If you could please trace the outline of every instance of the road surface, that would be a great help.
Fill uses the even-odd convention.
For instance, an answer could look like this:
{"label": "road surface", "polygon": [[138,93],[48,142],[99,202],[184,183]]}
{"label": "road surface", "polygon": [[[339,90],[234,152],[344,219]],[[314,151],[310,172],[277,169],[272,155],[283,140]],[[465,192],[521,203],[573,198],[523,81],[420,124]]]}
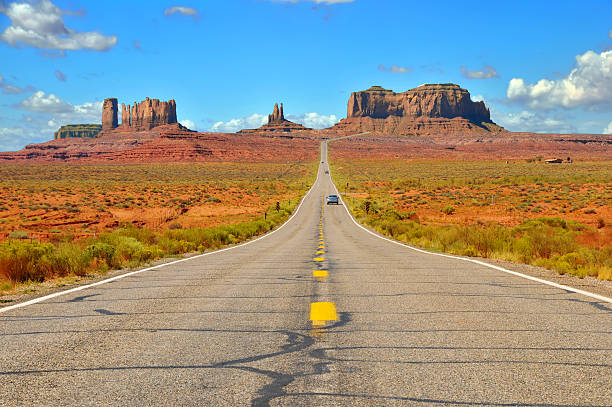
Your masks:
{"label": "road surface", "polygon": [[83,405],[126,406],[146,405],[261,406],[454,406],[607,406],[612,404],[612,305],[608,302],[530,280],[476,264],[414,251],[378,238],[356,226],[343,206],[322,205],[323,196],[336,191],[329,177],[324,143],[318,179],[293,218],[276,232],[247,245],[155,269],[0,313],[0,405],[78,406]]}

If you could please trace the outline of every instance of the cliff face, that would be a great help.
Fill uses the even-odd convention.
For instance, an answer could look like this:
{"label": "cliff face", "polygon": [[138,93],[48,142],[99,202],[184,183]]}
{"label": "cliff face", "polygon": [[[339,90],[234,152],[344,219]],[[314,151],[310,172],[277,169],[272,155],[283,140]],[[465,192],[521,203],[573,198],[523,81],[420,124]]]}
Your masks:
{"label": "cliff face", "polygon": [[467,130],[500,131],[502,130],[491,121],[489,110],[483,102],[473,102],[468,91],[454,84],[426,84],[402,93],[397,93],[375,85],[368,90],[352,93],[349,99],[347,111],[347,118],[340,125],[355,130],[383,131],[401,134],[412,134],[416,132],[428,133],[442,131],[463,131]]}
{"label": "cliff face", "polygon": [[[165,101],[163,102],[158,99],[150,99],[147,97],[143,102],[135,103],[132,107],[122,104],[121,119],[121,129],[132,131],[146,131],[158,126],[177,123],[176,104],[174,100]],[[116,98],[105,99],[103,106],[102,123],[105,134],[120,126],[118,125],[118,103]]]}
{"label": "cliff face", "polygon": [[104,130],[112,130],[118,126],[118,115],[117,110],[118,106],[118,102],[116,98],[106,98],[103,103],[102,122],[102,126]]}
{"label": "cliff face", "polygon": [[177,123],[176,104],[174,100],[170,100],[166,102],[161,102],[157,99],[149,99],[147,96],[146,100],[139,103],[135,103],[131,110],[130,121],[130,127],[137,131],[148,130],[161,125]]}
{"label": "cliff face", "polygon": [[402,93],[398,93],[376,86],[364,91],[352,93],[348,104],[347,117],[359,117],[386,118],[390,116],[409,117],[449,118],[460,117],[468,119],[476,123],[490,122],[490,114],[483,102],[473,102],[468,91],[454,84],[426,84]]}
{"label": "cliff face", "polygon": [[66,125],[61,127],[58,131],[54,133],[54,140],[72,138],[95,138],[102,129],[102,126],[97,124],[80,124],[78,125]]}

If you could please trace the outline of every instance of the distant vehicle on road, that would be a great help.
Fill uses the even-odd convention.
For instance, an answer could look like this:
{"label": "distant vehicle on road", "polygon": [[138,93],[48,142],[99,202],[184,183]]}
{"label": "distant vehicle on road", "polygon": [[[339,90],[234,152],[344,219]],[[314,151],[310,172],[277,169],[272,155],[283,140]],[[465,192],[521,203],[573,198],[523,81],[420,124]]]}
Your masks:
{"label": "distant vehicle on road", "polygon": [[327,205],[334,204],[339,205],[339,197],[336,195],[332,194],[327,196]]}
{"label": "distant vehicle on road", "polygon": [[327,170],[325,170],[325,174],[329,174],[329,171]]}

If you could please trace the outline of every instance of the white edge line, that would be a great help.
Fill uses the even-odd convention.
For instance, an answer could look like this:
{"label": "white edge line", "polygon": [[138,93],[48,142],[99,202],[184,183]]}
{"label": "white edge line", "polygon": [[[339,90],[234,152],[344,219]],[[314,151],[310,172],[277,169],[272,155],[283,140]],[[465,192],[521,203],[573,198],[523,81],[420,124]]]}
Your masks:
{"label": "white edge line", "polygon": [[238,245],[202,254],[187,258],[176,260],[171,262],[150,267],[113,277],[93,283],[58,292],[6,307],[0,308],[0,314],[6,312],[39,303],[50,299],[98,286],[149,271],[208,256],[239,248],[256,242],[272,235],[284,228],[298,213],[307,197],[308,197],[319,180],[321,166],[319,162],[317,169],[317,176],[312,186],[302,198],[298,206],[290,217],[278,228],[255,239],[242,243]]}
{"label": "white edge line", "polygon": [[[473,263],[530,280],[534,281],[564,290],[587,296],[605,302],[612,303],[612,298],[607,297],[553,282],[513,271],[477,260],[439,253],[432,252],[414,247],[401,242],[384,237],[372,231],[358,223],[352,214],[349,210],[335,184],[330,173],[330,178],[337,194],[342,198],[344,208],[355,225],[372,235],[376,237],[389,242],[421,253],[454,259]],[[329,162],[328,157],[325,157],[325,161]]]}

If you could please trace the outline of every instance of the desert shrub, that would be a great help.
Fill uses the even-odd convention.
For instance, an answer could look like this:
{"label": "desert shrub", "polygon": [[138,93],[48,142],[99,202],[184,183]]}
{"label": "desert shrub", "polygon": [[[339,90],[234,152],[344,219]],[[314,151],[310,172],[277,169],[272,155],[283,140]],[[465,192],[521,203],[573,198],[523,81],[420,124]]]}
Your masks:
{"label": "desert shrub", "polygon": [[21,231],[13,231],[15,232],[11,232],[8,236],[9,239],[29,239],[29,236],[27,232]]}
{"label": "desert shrub", "polygon": [[106,243],[99,242],[91,245],[86,248],[86,251],[91,258],[101,260],[105,262],[107,266],[112,268],[121,266],[120,265],[115,257],[116,250],[114,246]]}
{"label": "desert shrub", "polygon": [[447,206],[442,209],[441,208],[441,212],[447,215],[451,215],[455,212],[455,208],[452,206]]}
{"label": "desert shrub", "polygon": [[54,277],[76,274],[81,275],[87,273],[91,257],[77,246],[72,244],[63,244],[57,247],[50,243],[28,242],[5,242],[0,245],[0,276],[4,279],[12,282],[41,281]]}

